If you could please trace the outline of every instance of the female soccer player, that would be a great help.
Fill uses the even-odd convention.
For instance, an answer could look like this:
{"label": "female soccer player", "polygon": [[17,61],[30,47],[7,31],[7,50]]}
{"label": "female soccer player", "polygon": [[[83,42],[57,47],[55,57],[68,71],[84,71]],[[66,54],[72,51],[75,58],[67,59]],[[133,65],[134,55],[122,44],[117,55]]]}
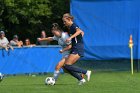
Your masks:
{"label": "female soccer player", "polygon": [[83,38],[82,38],[84,34],[84,33],[73,21],[73,15],[72,17],[69,13],[65,13],[67,14],[64,14],[62,19],[65,26],[67,26],[70,30],[70,32],[69,32],[71,36],[65,40],[67,41],[65,42],[69,42],[72,41],[72,46],[70,54],[66,60],[65,63],[64,68],[73,76],[79,80],[79,85],[81,85],[86,82],[86,80],[79,75],[78,73],[81,73],[86,75],[87,76],[87,80],[88,82],[90,79],[91,71],[82,69],[80,68],[74,67],[73,64],[76,63],[79,58],[84,56],[84,51]]}
{"label": "female soccer player", "polygon": [[66,33],[62,31],[62,30],[57,23],[53,23],[52,26],[53,26],[52,29],[52,33],[55,35],[52,37],[45,38],[41,39],[40,37],[39,41],[45,40],[49,41],[53,41],[54,40],[58,41],[58,44],[62,46],[62,50],[60,50],[60,54],[61,52],[63,57],[58,64],[56,65],[54,73],[54,76],[53,76],[55,80],[57,80],[59,73],[60,68],[64,65],[64,63],[70,52],[71,46],[71,41],[65,42],[67,38],[68,40],[69,36],[67,33]]}

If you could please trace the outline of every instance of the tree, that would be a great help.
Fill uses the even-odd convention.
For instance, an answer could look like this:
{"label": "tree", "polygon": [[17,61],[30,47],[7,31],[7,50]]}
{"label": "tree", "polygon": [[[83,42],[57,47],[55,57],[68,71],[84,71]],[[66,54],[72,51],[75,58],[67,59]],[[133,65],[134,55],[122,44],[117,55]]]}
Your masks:
{"label": "tree", "polygon": [[[48,30],[50,29],[51,25],[51,23],[56,22],[62,24],[61,18],[63,14],[64,13],[69,11],[69,0],[0,0],[0,8],[1,6],[0,13],[0,29],[4,29],[6,31],[7,35],[7,36],[10,40],[14,34],[18,34],[21,39],[24,40],[25,38],[29,38],[33,41],[35,42],[36,38],[40,33],[41,30],[46,30],[48,35],[52,35],[51,34]],[[30,38],[31,36],[33,38]]]}

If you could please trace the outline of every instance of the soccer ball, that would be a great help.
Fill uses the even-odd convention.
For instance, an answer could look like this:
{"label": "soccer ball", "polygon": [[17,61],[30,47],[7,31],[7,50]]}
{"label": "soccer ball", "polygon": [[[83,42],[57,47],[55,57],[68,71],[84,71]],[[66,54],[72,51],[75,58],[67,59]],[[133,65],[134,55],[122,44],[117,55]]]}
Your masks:
{"label": "soccer ball", "polygon": [[2,81],[4,75],[1,73],[0,74],[0,81]]}
{"label": "soccer ball", "polygon": [[45,80],[45,84],[48,85],[55,85],[55,79],[52,77],[47,77]]}

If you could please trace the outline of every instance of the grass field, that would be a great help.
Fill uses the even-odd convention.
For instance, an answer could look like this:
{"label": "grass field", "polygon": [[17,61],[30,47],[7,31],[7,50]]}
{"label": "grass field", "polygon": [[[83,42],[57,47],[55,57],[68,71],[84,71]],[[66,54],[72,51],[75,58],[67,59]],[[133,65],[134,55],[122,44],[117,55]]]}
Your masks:
{"label": "grass field", "polygon": [[131,72],[95,72],[92,74],[91,81],[81,86],[78,86],[77,81],[76,79],[67,74],[63,74],[59,77],[58,81],[55,86],[48,86],[44,84],[44,81],[47,76],[50,76],[50,74],[48,75],[34,76],[8,76],[4,78],[2,82],[0,82],[0,93],[140,93],[140,73],[135,73],[133,76],[129,73]]}

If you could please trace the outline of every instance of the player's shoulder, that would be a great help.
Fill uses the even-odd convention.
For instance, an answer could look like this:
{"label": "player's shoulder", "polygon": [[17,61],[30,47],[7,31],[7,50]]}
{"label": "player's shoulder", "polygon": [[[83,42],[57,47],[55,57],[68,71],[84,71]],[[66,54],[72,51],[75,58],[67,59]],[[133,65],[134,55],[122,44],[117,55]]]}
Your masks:
{"label": "player's shoulder", "polygon": [[79,28],[79,26],[75,23],[73,23],[71,27],[74,28]]}
{"label": "player's shoulder", "polygon": [[62,38],[64,38],[69,36],[67,32],[62,32]]}

